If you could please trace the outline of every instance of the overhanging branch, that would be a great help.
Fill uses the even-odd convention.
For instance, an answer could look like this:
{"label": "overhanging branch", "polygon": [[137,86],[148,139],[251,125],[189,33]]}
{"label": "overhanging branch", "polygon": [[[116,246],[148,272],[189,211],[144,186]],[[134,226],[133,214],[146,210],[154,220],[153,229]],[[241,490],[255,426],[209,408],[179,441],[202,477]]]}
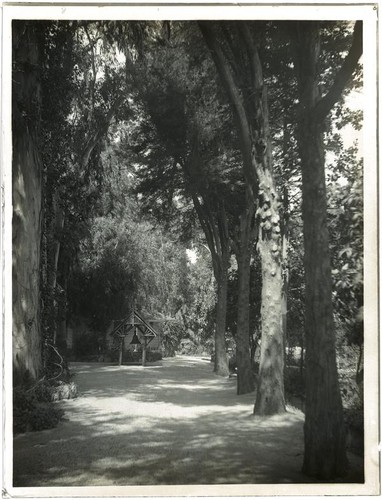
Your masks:
{"label": "overhanging branch", "polygon": [[199,22],[198,24],[201,32],[212,57],[218,72],[230,99],[238,125],[240,141],[243,158],[244,173],[247,180],[251,186],[256,185],[256,180],[252,166],[252,144],[250,132],[250,125],[247,116],[243,100],[240,91],[237,86],[229,66],[220,47],[215,35],[208,22]]}
{"label": "overhanging branch", "polygon": [[352,45],[331,87],[325,96],[318,101],[313,111],[313,115],[317,122],[322,122],[326,117],[335,104],[340,98],[344,89],[351,78],[356,68],[363,51],[363,25],[362,21],[357,21],[354,28]]}

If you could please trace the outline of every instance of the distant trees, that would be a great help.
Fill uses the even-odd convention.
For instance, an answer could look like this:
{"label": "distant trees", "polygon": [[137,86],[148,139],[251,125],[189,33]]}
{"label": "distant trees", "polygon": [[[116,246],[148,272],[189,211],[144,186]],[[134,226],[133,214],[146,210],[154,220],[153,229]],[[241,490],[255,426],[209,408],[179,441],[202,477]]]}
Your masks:
{"label": "distant trees", "polygon": [[[193,95],[202,95],[202,85],[207,82],[208,66],[204,68],[204,72],[192,80],[188,80],[192,56],[186,52],[183,45],[184,41],[180,40],[175,47],[166,44],[156,47],[152,53],[148,51],[146,63],[142,69],[143,73],[149,71],[150,77],[146,79],[140,90],[140,94],[145,111],[154,127],[146,137],[142,144],[147,152],[141,162],[145,167],[142,172],[138,170],[137,174],[142,180],[138,188],[142,196],[154,201],[151,205],[151,211],[161,217],[163,205],[167,207],[167,214],[182,220],[183,227],[189,227],[189,219],[182,217],[182,210],[173,210],[176,205],[184,206],[191,202],[211,253],[213,270],[217,286],[214,371],[220,375],[229,375],[225,340],[226,322],[227,280],[231,251],[227,207],[221,195],[222,181],[214,170],[213,157],[208,149],[210,146],[215,155],[218,126],[214,123],[209,128],[203,129],[209,119],[206,112]],[[212,95],[207,95],[208,104],[216,108]],[[151,137],[154,142],[147,144],[147,137]],[[211,85],[207,83],[207,92],[211,91]],[[149,132],[148,127],[141,129]]]}
{"label": "distant trees", "polygon": [[70,312],[88,319],[96,331],[106,331],[111,321],[125,318],[134,306],[137,310],[174,318],[180,309],[187,301],[185,285],[188,279],[188,266],[185,249],[175,245],[157,228],[145,221],[137,221],[131,210],[125,212],[125,216],[120,218],[96,217],[90,225],[90,235],[83,239],[78,265],[73,271],[69,284]]}

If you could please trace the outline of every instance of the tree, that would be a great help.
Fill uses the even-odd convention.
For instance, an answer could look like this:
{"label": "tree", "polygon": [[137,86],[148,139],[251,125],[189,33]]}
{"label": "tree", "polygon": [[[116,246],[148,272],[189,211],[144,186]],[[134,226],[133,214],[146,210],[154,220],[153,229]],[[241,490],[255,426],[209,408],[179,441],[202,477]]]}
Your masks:
{"label": "tree", "polygon": [[[51,371],[57,368],[53,363],[57,362],[56,346],[57,333],[65,301],[65,284],[59,275],[59,258],[62,246],[62,234],[65,223],[64,197],[66,189],[63,180],[67,175],[71,161],[71,142],[73,128],[69,126],[67,118],[70,114],[74,90],[72,74],[75,63],[75,53],[73,46],[74,27],[72,23],[43,22],[39,21],[40,29],[44,29],[41,92],[43,96],[41,110],[41,143],[42,175],[42,210],[41,233],[40,291],[41,309],[40,322],[43,345],[42,354],[44,375],[51,375]],[[61,106],[56,106],[58,100]]]}
{"label": "tree", "polygon": [[304,231],[304,261],[306,288],[305,307],[306,361],[306,415],[304,431],[305,445],[303,471],[308,475],[329,479],[345,473],[347,465],[345,446],[345,435],[335,355],[335,340],[333,316],[331,270],[327,221],[327,205],[325,183],[325,159],[323,137],[324,122],[333,106],[337,102],[355,70],[362,51],[362,23],[357,22],[354,29],[353,43],[338,72],[330,88],[324,96],[320,96],[320,26],[318,22],[298,22],[291,25],[291,36],[296,79],[298,84],[299,100],[298,126],[297,137],[301,161],[303,202],[302,207]]}
{"label": "tree", "polygon": [[[139,311],[172,320],[177,316],[182,306],[188,302],[189,290],[187,284],[189,280],[189,271],[185,249],[182,245],[172,241],[168,234],[155,224],[150,216],[143,217],[133,191],[135,180],[132,174],[133,167],[125,163],[124,145],[114,130],[110,135],[110,143],[102,155],[108,189],[102,196],[101,203],[104,213],[89,220],[89,230],[87,235],[83,237],[78,256],[78,263],[69,281],[69,303],[71,314],[86,318],[88,323],[95,331],[105,332],[111,321],[125,318],[134,306]],[[170,321],[166,326],[167,343],[179,341],[179,336],[182,331],[178,322]]]}
{"label": "tree", "polygon": [[250,338],[251,334],[249,317],[250,313],[250,267],[253,247],[256,237],[257,228],[255,222],[255,207],[251,200],[251,194],[247,187],[245,194],[246,203],[245,208],[240,215],[236,237],[233,241],[233,247],[236,257],[238,268],[237,320],[236,339],[236,352],[237,374],[238,379],[237,386],[237,395],[245,394],[254,391],[254,382],[252,370],[252,365],[250,353]]}
{"label": "tree", "polygon": [[[71,264],[77,253],[81,234],[86,227],[91,212],[97,209],[103,181],[103,174],[100,156],[106,134],[111,122],[118,113],[119,118],[126,114],[126,107],[122,105],[126,97],[126,81],[115,53],[103,38],[103,25],[98,23],[78,22],[61,23],[48,22],[45,43],[43,100],[43,132],[44,142],[42,153],[44,167],[41,276],[42,308],[42,320],[44,344],[47,348],[43,352],[45,369],[53,348],[56,344],[58,335],[65,338],[66,334],[65,296]],[[62,104],[58,108],[57,101]]]}
{"label": "tree", "polygon": [[[98,31],[100,25],[88,23],[35,21],[31,22],[15,22],[13,44],[14,73],[13,112],[14,179],[13,196],[15,211],[13,221],[14,247],[14,350],[16,371],[15,380],[19,380],[24,370],[36,377],[41,369],[42,359],[45,370],[49,352],[48,346],[56,343],[59,297],[64,298],[70,263],[79,241],[78,236],[91,209],[95,206],[100,183],[99,157],[101,142],[113,117],[117,114],[121,117],[125,108],[120,104],[125,97],[125,75],[112,61],[115,53],[108,50],[108,60],[99,56],[105,46]],[[98,64],[101,58],[107,68],[97,80]]]}
{"label": "tree", "polygon": [[[254,412],[261,415],[285,412],[285,406],[283,382],[284,346],[281,324],[282,304],[281,296],[282,286],[280,258],[280,220],[277,194],[272,173],[272,150],[269,131],[267,91],[264,83],[262,66],[258,49],[259,41],[254,38],[255,28],[259,26],[244,22],[232,25],[220,23],[217,28],[206,22],[201,22],[199,26],[215,63],[220,78],[226,90],[233,109],[242,157],[242,167],[248,190],[247,216],[251,214],[250,205],[255,205],[257,218],[261,219],[259,227],[258,247],[262,263],[262,336],[259,381]],[[243,340],[247,345],[248,339],[245,334]]]}
{"label": "tree", "polygon": [[[149,135],[156,141],[155,146],[151,143],[145,155],[145,163],[149,167],[146,172],[138,171],[143,178],[139,190],[146,198],[149,192],[155,199],[155,206],[159,205],[159,212],[163,217],[163,207],[167,208],[167,215],[179,217],[179,210],[174,210],[174,198],[179,196],[191,200],[211,253],[214,273],[217,285],[217,291],[214,372],[225,377],[229,373],[225,341],[227,289],[227,279],[231,250],[226,207],[224,201],[216,195],[217,188],[217,179],[210,174],[209,160],[206,156],[206,135],[200,125],[199,110],[192,99],[192,90],[201,91],[200,80],[190,82],[185,79],[185,74],[188,58],[182,47],[177,47],[177,53],[170,47],[155,46],[153,54],[148,54],[144,68],[145,75],[150,74],[142,86],[142,77],[138,80],[140,88],[140,95],[150,122],[154,129]],[[150,202],[151,210],[154,203]]]}
{"label": "tree", "polygon": [[13,297],[13,380],[15,385],[22,382],[25,376],[37,377],[41,370],[41,348],[39,291],[41,200],[42,168],[39,151],[41,126],[41,60],[43,55],[42,34],[36,25],[27,21],[14,21],[12,45],[13,55],[12,121],[13,135],[12,187],[13,203],[12,237],[13,249],[12,289]]}

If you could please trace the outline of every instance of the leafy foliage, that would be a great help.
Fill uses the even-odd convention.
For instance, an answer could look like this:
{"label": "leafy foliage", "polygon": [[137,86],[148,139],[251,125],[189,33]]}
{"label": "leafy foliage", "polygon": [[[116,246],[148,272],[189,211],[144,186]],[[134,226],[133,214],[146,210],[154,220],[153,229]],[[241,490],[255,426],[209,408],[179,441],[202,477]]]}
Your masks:
{"label": "leafy foliage", "polygon": [[352,344],[363,345],[363,320],[362,316],[363,304],[363,185],[362,162],[357,156],[357,150],[352,147],[347,150],[341,152],[337,160],[334,173],[331,177],[328,192],[328,199],[330,220],[332,259],[332,271],[334,291],[334,307],[338,318],[345,327],[347,341]]}
{"label": "leafy foliage", "polygon": [[54,404],[46,402],[46,396],[41,396],[43,402],[37,398],[37,394],[32,393],[21,388],[15,388],[13,394],[13,429],[14,433],[23,433],[29,431],[37,431],[56,427],[62,419],[64,414],[63,410],[55,407]]}

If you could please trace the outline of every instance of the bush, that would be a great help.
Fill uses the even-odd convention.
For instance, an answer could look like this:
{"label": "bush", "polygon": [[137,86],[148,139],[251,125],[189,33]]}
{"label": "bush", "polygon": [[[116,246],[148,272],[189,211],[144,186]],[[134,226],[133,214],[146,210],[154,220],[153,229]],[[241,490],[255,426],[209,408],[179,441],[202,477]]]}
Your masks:
{"label": "bush", "polygon": [[[13,395],[13,430],[15,434],[52,428],[57,426],[64,414],[63,410],[55,408],[53,403],[41,403],[32,392],[28,392],[23,388],[15,388]],[[44,392],[43,397],[46,397],[46,392]]]}
{"label": "bush", "polygon": [[133,362],[137,363],[141,362],[142,358],[142,353],[139,349],[139,351],[132,351],[128,350],[123,352],[123,362]]}
{"label": "bush", "polygon": [[149,362],[153,362],[157,361],[162,360],[162,353],[158,351],[148,351],[146,356],[146,360]]}
{"label": "bush", "polygon": [[66,399],[75,399],[78,395],[78,390],[77,386],[74,382],[69,380],[52,380],[54,381],[43,380],[37,383],[30,391],[35,397],[39,402],[52,402],[61,400]]}
{"label": "bush", "polygon": [[31,412],[29,421],[32,431],[37,431],[56,427],[61,420],[65,412],[62,409],[54,408],[52,404],[38,404]]}
{"label": "bush", "polygon": [[[128,351],[124,351],[123,358],[123,362],[127,362],[140,363],[142,360],[142,350],[134,351],[126,350]],[[146,354],[146,361],[149,362],[154,362],[162,359],[162,353],[158,351],[147,351]]]}
{"label": "bush", "polygon": [[20,433],[41,430],[56,427],[64,414],[63,410],[56,408],[54,402],[59,400],[76,398],[78,395],[78,390],[77,386],[71,379],[72,377],[67,373],[62,375],[62,380],[41,380],[33,386],[31,381],[26,385],[16,387],[13,392],[13,429],[15,433]]}
{"label": "bush", "polygon": [[179,347],[176,353],[182,355],[205,355],[206,351],[204,347],[196,343],[192,340],[187,338],[188,339],[182,339],[180,343]]}
{"label": "bush", "polygon": [[51,396],[51,401],[57,401],[65,399],[74,399],[78,397],[78,389],[77,385],[73,382],[67,382],[59,381],[56,386],[52,387]]}
{"label": "bush", "polygon": [[339,382],[342,400],[344,408],[361,408],[363,403],[362,402],[362,392],[360,388],[355,379],[355,374],[339,373]]}

